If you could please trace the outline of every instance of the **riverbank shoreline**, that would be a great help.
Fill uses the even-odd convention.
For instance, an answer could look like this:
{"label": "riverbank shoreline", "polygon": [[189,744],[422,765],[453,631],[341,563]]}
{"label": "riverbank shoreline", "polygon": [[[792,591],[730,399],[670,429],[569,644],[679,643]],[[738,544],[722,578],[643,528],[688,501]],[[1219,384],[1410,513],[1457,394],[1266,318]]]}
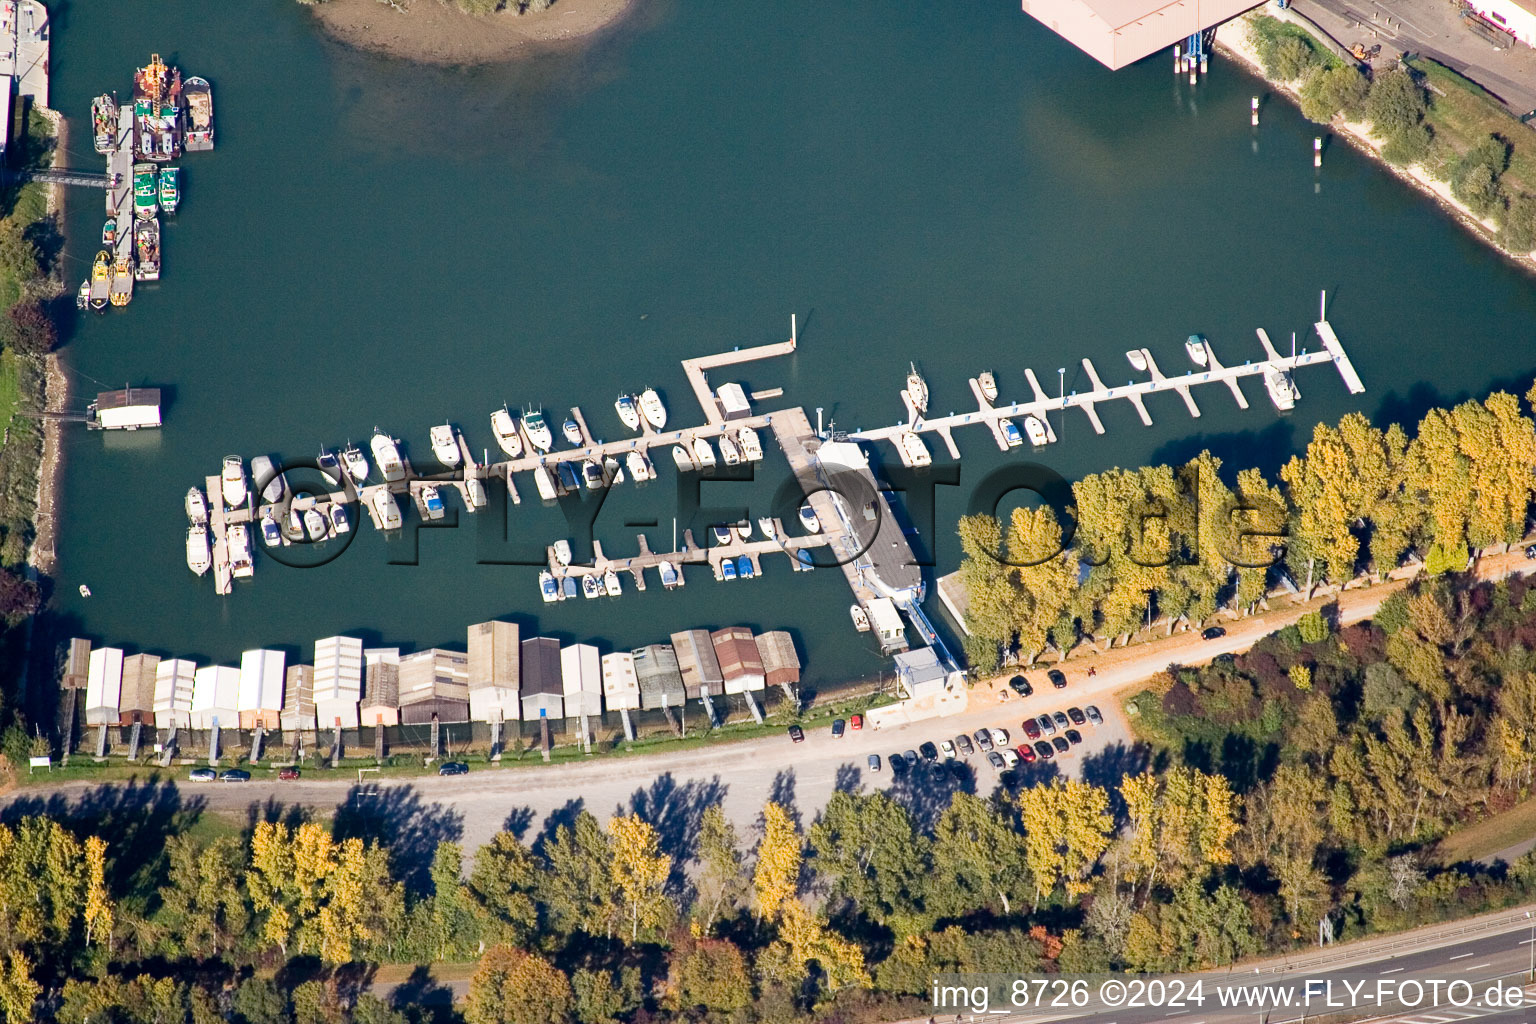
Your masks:
{"label": "riverbank shoreline", "polygon": [[[1369,123],[1336,119],[1326,125],[1319,125],[1319,129],[1334,133],[1347,144],[1411,187],[1432,200],[1448,215],[1486,245],[1528,273],[1536,273],[1536,253],[1514,253],[1498,243],[1498,226],[1494,221],[1479,217],[1452,194],[1448,183],[1434,178],[1422,164],[1403,167],[1388,162],[1381,155],[1382,143],[1373,137]],[[1215,34],[1218,51],[1236,61],[1277,93],[1299,108],[1302,100],[1294,83],[1278,82],[1267,75],[1257,53],[1248,38],[1249,28],[1254,14],[1250,12],[1220,26]],[[1266,9],[1263,15],[1288,21],[1283,10]],[[1297,25],[1315,38],[1315,33],[1307,25]]]}
{"label": "riverbank shoreline", "polygon": [[[56,420],[46,419],[42,422],[43,436],[34,519],[34,537],[28,561],[40,576],[52,577],[57,563],[58,497],[62,482],[62,423]],[[44,356],[44,409],[67,409],[71,396],[71,389],[57,350]],[[40,111],[54,126],[55,145],[51,163],[56,168],[68,146],[67,122],[57,111]],[[64,186],[53,182],[48,189],[47,214],[61,229],[66,222],[66,198]],[[56,289],[63,294],[62,270],[56,267],[54,274]]]}
{"label": "riverbank shoreline", "polygon": [[311,8],[316,23],[329,37],[354,48],[423,63],[446,65],[475,65],[525,58],[588,44],[619,24],[638,4],[638,0],[557,0],[546,10],[522,16],[505,11],[475,17],[443,4],[420,0],[399,7],[383,6],[375,0],[326,0]]}

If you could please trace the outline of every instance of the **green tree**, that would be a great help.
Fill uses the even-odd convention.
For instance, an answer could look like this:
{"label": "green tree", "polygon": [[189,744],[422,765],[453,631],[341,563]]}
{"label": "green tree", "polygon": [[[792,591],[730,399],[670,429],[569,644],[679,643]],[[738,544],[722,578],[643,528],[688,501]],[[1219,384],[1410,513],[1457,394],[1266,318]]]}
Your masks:
{"label": "green tree", "polygon": [[1399,65],[1375,74],[1365,104],[1365,114],[1378,137],[1389,141],[1400,138],[1418,128],[1423,121],[1427,109],[1426,94],[1406,67]]}
{"label": "green tree", "polygon": [[807,835],[818,873],[831,883],[833,892],[849,900],[859,912],[882,924],[890,925],[900,933],[916,929],[923,914],[923,902],[929,875],[927,838],[918,831],[905,807],[878,790],[867,795],[836,791]]}
{"label": "green tree", "polygon": [[572,826],[561,825],[543,848],[547,869],[541,876],[541,900],[548,913],[550,923],[558,935],[567,936],[580,932],[608,937],[614,934],[620,914],[612,872],[612,853],[609,836],[591,814],[582,811]]}
{"label": "green tree", "polygon": [[574,998],[569,977],[540,956],[505,945],[491,947],[481,958],[471,978],[463,1013],[466,1024],[568,1024],[573,1018]]}
{"label": "green tree", "polygon": [[752,999],[752,987],[745,957],[735,944],[725,940],[702,939],[679,948],[673,952],[669,984],[670,994],[678,1007],[685,1010],[700,1010],[713,1013],[729,1013],[744,1008]]}
{"label": "green tree", "polygon": [[1315,122],[1327,124],[1336,115],[1342,113],[1346,118],[1353,119],[1359,116],[1364,108],[1369,87],[1367,80],[1353,65],[1339,64],[1330,67],[1314,70],[1301,89],[1301,105],[1304,116]]}
{"label": "green tree", "polygon": [[735,828],[718,803],[706,808],[701,817],[696,853],[699,866],[695,883],[697,895],[694,905],[694,913],[699,920],[701,933],[708,935],[719,918],[733,909],[748,895],[749,887],[744,870],[744,862]]}
{"label": "green tree", "polygon": [[963,917],[983,908],[1005,916],[1013,913],[1013,900],[1027,898],[1031,890],[1024,838],[1010,819],[989,801],[962,791],[952,795],[949,805],[936,823],[932,850],[933,876],[928,883],[930,911],[937,916]]}
{"label": "green tree", "polygon": [[638,975],[634,968],[626,968],[627,978],[616,980],[612,972],[605,970],[592,970],[583,968],[574,972],[570,978],[574,999],[575,1017],[583,1024],[614,1024],[624,1014],[638,1005],[637,991]]}
{"label": "green tree", "polygon": [[510,832],[500,831],[476,851],[466,888],[474,911],[481,920],[482,932],[492,942],[524,947],[533,939],[538,929],[538,908],[535,895],[539,884],[539,865],[530,851]]}

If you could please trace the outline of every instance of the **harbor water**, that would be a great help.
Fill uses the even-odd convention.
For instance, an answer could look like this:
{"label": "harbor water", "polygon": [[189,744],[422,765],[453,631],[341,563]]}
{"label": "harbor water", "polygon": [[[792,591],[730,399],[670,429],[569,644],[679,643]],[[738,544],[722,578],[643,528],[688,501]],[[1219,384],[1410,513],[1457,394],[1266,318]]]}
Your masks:
{"label": "harbor water", "polygon": [[[627,589],[623,598],[541,604],[531,563],[551,540],[576,534],[562,509],[540,507],[531,479],[519,481],[524,501],[493,524],[457,513],[461,526],[384,538],[365,523],[319,568],[288,568],[258,553],[255,576],[224,599],[185,569],[183,495],[233,453],[299,460],[386,429],[420,468],[431,466],[428,427],[452,420],[475,451],[494,448],[490,411],[540,405],[556,427],[577,404],[599,438],[623,436],[613,398],[656,386],[679,427],[702,420],[678,363],[682,358],[781,340],[799,314],[799,352],[717,378],[785,392],[757,409],[800,404],[846,431],[896,422],[909,360],[924,371],[936,414],[974,408],[966,378],[993,369],[1004,401],[1028,399],[1022,370],[1032,366],[1048,392],[1087,388],[1079,360],[1091,356],[1109,387],[1134,375],[1122,353],[1145,345],[1169,374],[1185,369],[1184,337],[1204,332],[1225,365],[1262,357],[1253,328],[1312,349],[1319,294],[1368,391],[1352,398],[1330,367],[1299,371],[1297,410],[1280,417],[1255,383],[1241,412],[1221,388],[1200,389],[1198,422],[1171,393],[1149,400],[1150,429],[1122,402],[1101,406],[1105,436],[1071,412],[1038,460],[1066,476],[1214,450],[1234,468],[1256,462],[1271,472],[1324,421],[1358,409],[1379,420],[1416,421],[1426,407],[1505,387],[1524,392],[1536,370],[1536,281],[1478,243],[1429,202],[1340,144],[1312,170],[1312,127],[1278,101],[1250,128],[1249,100],[1263,85],[1221,58],[1193,89],[1159,57],[1111,75],[1010,4],[734,5],[648,0],[618,29],[580,51],[478,69],[422,68],[328,42],[294,0],[221,5],[216,17],[198,0],[69,5],[55,20],[52,98],[74,127],[69,164],[97,170],[86,127],[92,95],[127,88],[151,52],[213,83],[218,148],[182,159],[182,209],[164,222],[162,280],[137,288],[130,307],[76,322],[62,351],[79,396],[128,382],[163,388],[165,428],[131,434],[68,433],[55,609],[62,630],[134,649],[227,662],[249,647],[275,647],[307,662],[315,637],[346,632],[372,645],[462,648],[468,623],[509,617],[533,632],[625,650],[685,628],[741,623],[793,632],[812,685],[876,675],[888,666],[870,636],[853,632],[842,572],[791,573],[786,558],[767,558],[763,577],[720,584],[698,570],[679,591]],[[671,545],[680,492],[663,448],[657,482],[619,485],[596,518],[595,533],[611,556]],[[943,487],[918,544],[947,572],[959,557],[952,529],[972,485],[1007,460],[984,427],[959,429],[961,486]],[[69,195],[67,269],[72,286],[88,270],[104,217],[98,191]],[[705,484],[702,504],[765,515],[784,463],[772,449],[753,485]]]}

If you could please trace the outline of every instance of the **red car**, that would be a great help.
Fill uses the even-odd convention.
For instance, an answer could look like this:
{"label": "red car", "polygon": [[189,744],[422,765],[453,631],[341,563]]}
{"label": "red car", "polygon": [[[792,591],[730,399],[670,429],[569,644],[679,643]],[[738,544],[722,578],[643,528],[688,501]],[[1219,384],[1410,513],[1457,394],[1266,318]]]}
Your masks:
{"label": "red car", "polygon": [[853,714],[849,720],[849,727],[854,731],[861,730],[863,723],[863,719],[861,714]]}
{"label": "red car", "polygon": [[1017,751],[1022,762],[1027,763],[1031,763],[1035,761],[1037,756],[1035,752],[1029,744],[1024,744],[1017,747]]}
{"label": "red car", "polygon": [[1041,731],[1037,722],[1033,719],[1027,719],[1022,722],[1022,727],[1027,737],[1031,740],[1037,740],[1041,738]]}
{"label": "red car", "polygon": [[279,780],[290,781],[300,778],[301,772],[299,768],[294,766],[287,766],[279,769],[277,776]]}

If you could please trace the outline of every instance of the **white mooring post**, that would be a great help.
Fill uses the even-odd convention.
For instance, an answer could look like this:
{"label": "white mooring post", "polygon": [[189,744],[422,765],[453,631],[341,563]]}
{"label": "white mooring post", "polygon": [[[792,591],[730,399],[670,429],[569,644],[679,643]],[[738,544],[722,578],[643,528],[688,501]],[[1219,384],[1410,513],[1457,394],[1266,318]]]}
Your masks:
{"label": "white mooring post", "polygon": [[1173,48],[1174,60],[1174,72],[1177,77],[1183,70],[1183,62],[1181,54],[1181,45],[1175,44]]}
{"label": "white mooring post", "polygon": [[1256,128],[1259,124],[1259,115],[1260,97],[1254,96],[1251,101],[1251,125]]}
{"label": "white mooring post", "polygon": [[1315,137],[1313,146],[1314,156],[1314,168],[1320,168],[1322,161],[1322,141],[1321,137]]}

